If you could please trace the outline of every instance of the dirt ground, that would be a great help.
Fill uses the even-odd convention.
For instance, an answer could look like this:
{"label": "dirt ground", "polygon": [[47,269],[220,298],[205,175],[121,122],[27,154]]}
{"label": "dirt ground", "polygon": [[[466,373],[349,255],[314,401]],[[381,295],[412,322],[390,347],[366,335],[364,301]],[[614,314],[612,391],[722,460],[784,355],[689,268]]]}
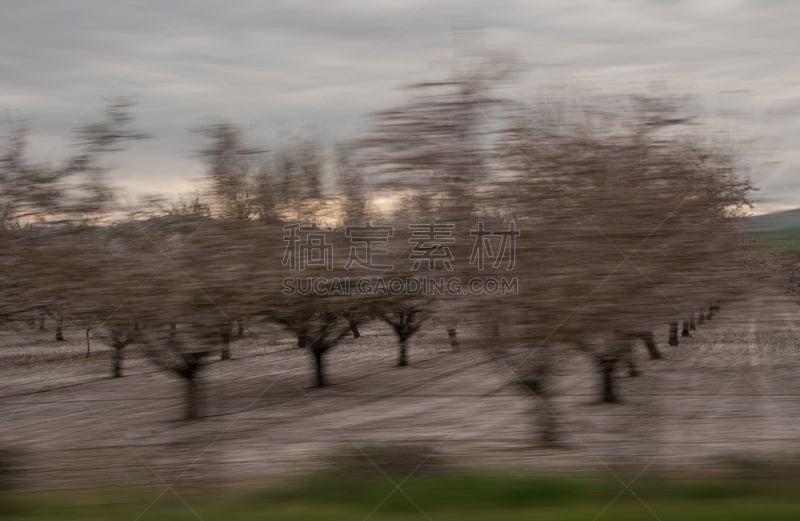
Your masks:
{"label": "dirt ground", "polygon": [[567,353],[560,364],[555,405],[564,444],[557,448],[536,446],[535,401],[514,385],[511,373],[483,349],[451,351],[441,323],[411,339],[411,367],[395,368],[397,342],[391,331],[374,322],[364,327],[362,339],[348,339],[328,355],[330,388],[311,389],[311,360],[305,351],[295,348],[293,339],[261,324],[233,344],[233,360],[210,363],[202,375],[204,418],[191,424],[183,423],[182,381],[155,368],[134,349],[127,353],[124,378],[110,379],[109,352],[93,339],[88,359],[83,329],[66,329],[67,342],[53,342],[52,331],[6,330],[0,334],[0,445],[19,453],[26,488],[51,490],[103,486],[162,486],[172,483],[210,482],[223,487],[274,483],[316,469],[338,451],[357,451],[376,444],[419,444],[458,466],[555,472],[626,472],[630,476],[660,472],[701,473],[725,472],[748,462],[796,459],[800,454],[800,357],[797,330],[800,306],[779,291],[767,292],[723,306],[721,312],[674,348],[667,345],[667,324],[657,330],[657,341],[665,356],[660,360],[649,360],[642,346],[635,353],[642,374],[634,379],[621,370],[618,376],[621,404],[600,404],[597,375],[583,354]]}

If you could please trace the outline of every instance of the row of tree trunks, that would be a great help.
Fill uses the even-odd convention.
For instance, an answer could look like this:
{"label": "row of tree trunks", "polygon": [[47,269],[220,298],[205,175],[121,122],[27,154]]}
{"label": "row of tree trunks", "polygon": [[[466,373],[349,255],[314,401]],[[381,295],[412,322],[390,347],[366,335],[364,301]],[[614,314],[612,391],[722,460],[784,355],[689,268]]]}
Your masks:
{"label": "row of tree trunks", "polygon": [[[694,314],[693,315],[680,323],[681,327],[681,332],[680,336],[685,338],[691,336],[691,331],[696,330],[698,325],[702,325],[707,320],[711,320],[720,308],[719,304],[715,303],[708,307],[707,311],[701,311],[697,316],[697,321]],[[669,333],[668,344],[671,346],[675,346],[679,345],[678,328],[679,322],[669,322]]]}
{"label": "row of tree trunks", "polygon": [[[627,346],[611,353],[604,353],[596,357],[596,362],[601,381],[602,401],[612,403],[618,401],[614,383],[614,373],[619,362],[623,361],[627,366],[631,377],[638,376],[639,372],[633,359],[631,342],[638,340],[643,340],[651,359],[660,359],[662,356],[656,344],[654,334],[650,331],[627,331],[620,341],[629,342]],[[681,337],[691,337],[690,331],[697,328],[693,315],[691,318],[680,322],[669,322],[669,331],[668,344],[672,346],[679,346],[679,324],[681,327]],[[715,308],[709,307],[708,315],[701,313],[701,324],[703,319],[710,319],[715,311],[719,311],[719,306],[715,304]]]}

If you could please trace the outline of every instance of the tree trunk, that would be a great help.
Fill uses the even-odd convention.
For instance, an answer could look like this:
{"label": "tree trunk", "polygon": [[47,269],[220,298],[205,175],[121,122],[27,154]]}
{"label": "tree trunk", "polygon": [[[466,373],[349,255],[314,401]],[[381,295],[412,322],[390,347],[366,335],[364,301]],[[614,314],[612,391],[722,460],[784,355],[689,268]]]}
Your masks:
{"label": "tree trunk", "polygon": [[559,438],[557,426],[558,421],[556,415],[553,410],[553,403],[546,397],[542,395],[538,415],[540,422],[539,435],[542,445],[547,446],[553,446],[558,444]]}
{"label": "tree trunk", "polygon": [[662,357],[661,353],[656,344],[653,332],[648,332],[641,338],[644,342],[649,355],[651,359],[661,359]]}
{"label": "tree trunk", "polygon": [[199,402],[200,398],[198,392],[196,379],[194,373],[189,376],[185,376],[187,386],[186,387],[186,420],[193,420],[198,418],[200,406]]}
{"label": "tree trunk", "polygon": [[112,349],[112,378],[118,378],[122,376],[122,368],[123,352],[123,348],[114,346]]}
{"label": "tree trunk", "polygon": [[553,405],[550,400],[549,390],[547,380],[547,375],[542,372],[537,370],[536,377],[527,378],[522,381],[528,391],[534,396],[538,398],[538,403],[534,408],[533,415],[537,422],[538,439],[540,444],[546,446],[551,446],[556,444],[558,440],[557,418],[553,410]]}
{"label": "tree trunk", "polygon": [[691,331],[693,331],[697,329],[697,327],[694,314],[691,315],[689,322],[689,327]]}
{"label": "tree trunk", "polygon": [[668,344],[671,346],[675,346],[679,345],[678,334],[678,322],[671,322],[669,325],[669,337]]}
{"label": "tree trunk", "polygon": [[451,349],[456,352],[459,351],[459,343],[457,337],[456,328],[448,328],[447,331],[450,343]]}
{"label": "tree trunk", "polygon": [[349,325],[353,335],[353,338],[356,339],[360,338],[360,332],[358,328],[358,325],[356,321],[351,319],[348,319]]}
{"label": "tree trunk", "polygon": [[707,320],[711,320],[713,318],[715,310],[713,306],[709,306],[707,316],[706,315]]}
{"label": "tree trunk", "polygon": [[55,334],[55,340],[58,341],[63,341],[65,340],[63,334],[63,324],[61,320],[62,319],[57,319]]}
{"label": "tree trunk", "polygon": [[603,390],[603,401],[607,403],[614,403],[618,401],[614,384],[614,370],[617,360],[613,357],[599,357],[598,361],[601,373]]}
{"label": "tree trunk", "polygon": [[689,337],[690,335],[690,323],[688,320],[684,320],[683,322],[682,320],[682,327],[681,336],[684,337]]}
{"label": "tree trunk", "polygon": [[315,365],[315,387],[321,388],[327,385],[327,383],[324,372],[324,358],[325,350],[320,348],[312,348],[312,353]]}
{"label": "tree trunk", "polygon": [[408,365],[407,348],[407,338],[400,337],[400,347],[398,363],[398,367],[404,367]]}
{"label": "tree trunk", "polygon": [[220,349],[220,359],[224,361],[225,360],[229,360],[231,357],[230,347],[232,328],[232,324],[228,324],[220,327],[221,346]]}
{"label": "tree trunk", "polygon": [[702,310],[699,314],[697,323],[698,325],[702,325],[705,321],[705,314]]}

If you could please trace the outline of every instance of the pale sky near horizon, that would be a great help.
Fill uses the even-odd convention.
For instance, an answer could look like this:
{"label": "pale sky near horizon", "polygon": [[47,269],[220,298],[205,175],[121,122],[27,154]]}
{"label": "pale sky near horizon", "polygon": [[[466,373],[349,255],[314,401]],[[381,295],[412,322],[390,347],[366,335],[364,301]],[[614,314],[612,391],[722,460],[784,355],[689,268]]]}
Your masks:
{"label": "pale sky near horizon", "polygon": [[483,48],[515,55],[528,71],[511,94],[523,101],[553,86],[610,93],[640,92],[654,87],[695,97],[709,117],[749,145],[745,156],[755,174],[757,213],[800,206],[800,137],[796,129],[800,114],[800,71],[798,67],[800,3],[789,0],[648,0],[442,1],[400,0],[293,1],[286,0],[214,2],[181,0],[172,2],[79,0],[70,2],[5,0],[0,19],[0,120],[4,132],[10,120],[28,120],[36,157],[54,159],[65,153],[71,128],[96,114],[106,98],[123,95],[135,98],[137,127],[154,136],[114,158],[115,181],[131,194],[188,192],[204,171],[196,153],[201,141],[190,129],[219,118],[242,123],[255,141],[275,142],[292,135],[312,134],[331,144],[365,128],[368,114],[402,100],[401,86],[411,81],[438,79],[448,70],[463,34],[477,34]]}

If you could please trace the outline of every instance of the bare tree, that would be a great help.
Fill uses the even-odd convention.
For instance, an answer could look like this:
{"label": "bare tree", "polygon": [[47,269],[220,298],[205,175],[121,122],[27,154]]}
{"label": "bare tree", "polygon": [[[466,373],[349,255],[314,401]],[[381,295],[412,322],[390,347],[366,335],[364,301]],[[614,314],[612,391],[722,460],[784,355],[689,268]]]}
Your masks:
{"label": "bare tree", "polygon": [[408,365],[408,343],[411,337],[418,332],[426,320],[430,317],[432,309],[432,299],[425,296],[404,295],[389,295],[377,298],[374,305],[378,316],[393,329],[398,338],[399,344],[399,353],[397,365],[402,368]]}
{"label": "bare tree", "polygon": [[[684,135],[693,128],[691,119],[668,100],[634,99],[620,105],[604,100],[590,110],[552,114],[545,105],[519,116],[517,125],[509,125],[500,151],[506,167],[490,181],[495,185],[485,203],[519,224],[522,238],[516,251],[515,275],[519,277],[519,295],[500,299],[489,297],[463,302],[481,331],[490,329],[486,317],[500,316],[516,330],[516,340],[533,352],[520,354],[514,370],[524,387],[538,396],[552,411],[552,394],[543,390],[550,388],[549,358],[558,354],[554,346],[573,346],[593,357],[600,377],[600,397],[607,402],[619,400],[613,378],[620,362],[630,357],[631,332],[648,331],[673,317],[681,317],[742,275],[736,222],[750,186],[742,180],[726,152]],[[553,440],[556,433],[544,432],[543,439]],[[553,426],[545,417],[542,424]]]}
{"label": "bare tree", "polygon": [[64,320],[78,317],[87,324],[90,320],[89,294],[93,288],[90,275],[98,254],[96,232],[87,227],[92,220],[108,214],[113,200],[113,189],[107,177],[109,171],[103,160],[109,154],[123,151],[130,141],[146,138],[144,134],[132,128],[131,103],[123,99],[111,101],[100,118],[78,126],[75,131],[70,154],[56,165],[32,162],[27,156],[27,135],[23,127],[14,128],[0,152],[0,226],[19,241],[18,275],[27,287],[25,294],[7,304],[28,312],[34,306],[54,317],[56,323],[55,340],[63,340]]}
{"label": "bare tree", "polygon": [[[467,237],[471,226],[475,221],[484,217],[481,199],[496,167],[493,151],[497,140],[497,124],[505,121],[501,116],[510,106],[510,102],[497,94],[498,87],[513,74],[515,66],[511,61],[481,54],[474,59],[458,65],[450,76],[440,81],[423,82],[407,86],[408,102],[376,114],[368,135],[360,143],[360,156],[370,179],[368,185],[379,192],[403,200],[394,220],[404,226],[429,223],[434,235],[445,226],[451,239]],[[445,245],[453,259],[468,260],[470,253],[463,240]],[[456,324],[449,324],[448,331],[453,347],[457,349]],[[413,265],[407,271],[416,271]]]}
{"label": "bare tree", "polygon": [[257,178],[262,150],[246,144],[243,132],[240,128],[230,123],[216,123],[201,128],[197,131],[205,136],[209,142],[201,151],[201,155],[207,163],[208,167],[207,177],[221,217],[242,220],[248,220],[258,216],[263,196],[264,187]]}

